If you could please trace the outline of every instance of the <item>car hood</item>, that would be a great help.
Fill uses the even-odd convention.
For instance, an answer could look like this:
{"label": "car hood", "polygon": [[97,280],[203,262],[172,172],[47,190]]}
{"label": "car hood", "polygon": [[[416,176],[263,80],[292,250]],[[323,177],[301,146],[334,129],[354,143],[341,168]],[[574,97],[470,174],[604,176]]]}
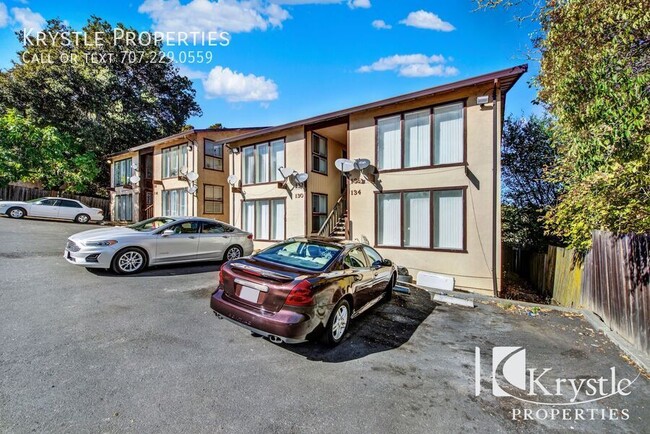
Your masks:
{"label": "car hood", "polygon": [[27,205],[27,202],[21,201],[0,201],[0,206],[5,206],[22,205]]}
{"label": "car hood", "polygon": [[72,235],[69,239],[76,242],[100,241],[105,240],[130,238],[131,237],[146,236],[152,234],[149,232],[142,232],[126,227],[112,227],[110,228],[104,228],[85,231]]}

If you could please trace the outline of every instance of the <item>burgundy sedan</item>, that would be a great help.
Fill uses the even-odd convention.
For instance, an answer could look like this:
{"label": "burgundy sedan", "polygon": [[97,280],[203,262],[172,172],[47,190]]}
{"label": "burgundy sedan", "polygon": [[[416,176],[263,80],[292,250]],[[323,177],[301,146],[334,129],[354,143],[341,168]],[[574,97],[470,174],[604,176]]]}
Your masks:
{"label": "burgundy sedan", "polygon": [[272,342],[299,343],[322,336],[330,345],[336,345],[342,340],[351,320],[383,299],[390,300],[397,277],[397,271],[395,266],[369,246],[354,242],[342,242],[321,238],[294,238],[277,244],[251,256],[230,261],[222,265],[219,275],[219,284],[211,299],[211,307],[217,316],[228,320],[255,333],[269,338]]}

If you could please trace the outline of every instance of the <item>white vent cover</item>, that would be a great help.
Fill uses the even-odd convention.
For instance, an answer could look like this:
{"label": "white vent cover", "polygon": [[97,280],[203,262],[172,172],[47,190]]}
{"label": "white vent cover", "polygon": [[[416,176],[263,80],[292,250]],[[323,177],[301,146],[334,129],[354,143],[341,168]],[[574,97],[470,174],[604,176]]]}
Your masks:
{"label": "white vent cover", "polygon": [[453,291],[455,282],[454,278],[448,276],[426,272],[419,272],[417,278],[417,285],[429,288],[448,291]]}

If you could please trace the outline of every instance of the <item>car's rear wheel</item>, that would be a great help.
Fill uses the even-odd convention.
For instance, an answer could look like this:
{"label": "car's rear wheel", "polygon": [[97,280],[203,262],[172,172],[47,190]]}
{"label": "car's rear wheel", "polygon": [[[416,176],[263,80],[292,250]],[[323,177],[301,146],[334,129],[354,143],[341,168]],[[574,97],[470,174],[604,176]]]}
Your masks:
{"label": "car's rear wheel", "polygon": [[230,246],[224,253],[223,260],[226,261],[237,259],[243,256],[243,251],[241,247],[239,246]]}
{"label": "car's rear wheel", "polygon": [[142,250],[135,248],[129,248],[124,250],[123,250],[116,255],[113,260],[112,267],[113,271],[119,274],[133,274],[142,270],[146,265],[146,256]]}
{"label": "car's rear wheel", "polygon": [[89,222],[90,221],[90,217],[86,214],[80,214],[75,217],[74,221],[78,223],[84,224]]}
{"label": "car's rear wheel", "polygon": [[332,346],[339,344],[342,340],[348,328],[350,320],[351,311],[349,302],[343,298],[333,310],[327,325],[325,334],[326,343]]}
{"label": "car's rear wheel", "polygon": [[12,218],[18,219],[22,218],[26,215],[26,211],[23,208],[17,207],[13,208],[11,208],[7,211],[7,215]]}

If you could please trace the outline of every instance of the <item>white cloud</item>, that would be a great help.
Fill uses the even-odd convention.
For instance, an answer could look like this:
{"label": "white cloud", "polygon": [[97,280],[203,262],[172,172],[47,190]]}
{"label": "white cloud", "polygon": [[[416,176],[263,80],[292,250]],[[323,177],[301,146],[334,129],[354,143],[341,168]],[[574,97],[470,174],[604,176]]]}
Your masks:
{"label": "white cloud", "polygon": [[262,76],[256,76],[252,74],[246,75],[232,70],[226,67],[216,66],[203,81],[203,86],[205,90],[207,98],[223,98],[230,102],[269,101],[278,99],[278,89],[275,82]]}
{"label": "white cloud", "polygon": [[348,0],[348,6],[353,9],[356,8],[370,8],[371,6],[370,0]]}
{"label": "white cloud", "polygon": [[34,12],[29,8],[21,8],[15,7],[10,10],[13,16],[13,20],[18,24],[20,29],[31,29],[35,32],[41,31],[46,25],[46,21],[43,16],[36,12]]}
{"label": "white cloud", "polygon": [[372,26],[377,29],[390,29],[393,27],[385,22],[386,21],[380,20],[375,20],[372,22]]}
{"label": "white cloud", "polygon": [[411,12],[406,18],[399,23],[418,28],[448,32],[456,29],[451,23],[444,21],[436,14],[422,10],[414,12]]}
{"label": "white cloud", "polygon": [[9,14],[6,6],[4,3],[0,3],[0,28],[6,27],[9,23]]}
{"label": "white cloud", "polygon": [[357,72],[364,73],[386,71],[397,71],[399,76],[410,77],[447,76],[458,75],[458,68],[450,66],[445,66],[446,59],[441,55],[435,55],[429,56],[422,54],[410,54],[408,55],[395,55],[381,58],[370,65],[363,66],[357,70]]}
{"label": "white cloud", "polygon": [[192,0],[186,4],[181,4],[179,0],[145,0],[137,10],[141,13],[145,13],[154,21],[154,30],[164,32],[195,32],[226,31],[234,33],[249,32],[255,30],[265,31],[270,27],[282,27],[282,22],[290,18],[289,13],[280,7],[276,2],[270,3],[266,1],[254,0]]}
{"label": "white cloud", "polygon": [[339,4],[344,0],[270,0],[271,2],[276,4],[291,5],[317,4]]}
{"label": "white cloud", "polygon": [[206,79],[208,75],[208,74],[202,71],[193,70],[182,64],[181,64],[177,66],[179,71],[179,74],[186,77],[191,80],[200,79]]}

